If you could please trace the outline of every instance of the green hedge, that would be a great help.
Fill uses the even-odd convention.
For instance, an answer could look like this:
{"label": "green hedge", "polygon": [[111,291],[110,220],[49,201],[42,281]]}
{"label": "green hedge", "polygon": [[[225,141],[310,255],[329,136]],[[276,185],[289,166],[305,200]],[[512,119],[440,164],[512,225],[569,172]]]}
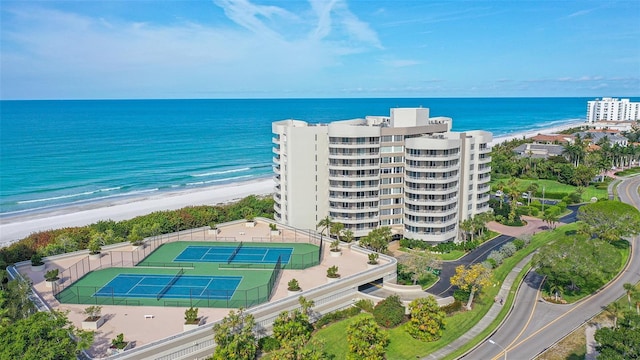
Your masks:
{"label": "green hedge", "polygon": [[134,228],[138,235],[145,237],[163,234],[236,220],[243,219],[247,213],[253,215],[272,219],[274,200],[269,197],[258,197],[252,195],[232,204],[213,206],[193,206],[171,211],[159,211],[122,221],[104,220],[85,226],[49,230],[33,233],[21,240],[9,246],[0,249],[0,268],[18,262],[28,260],[37,253],[43,256],[48,256],[85,249],[93,233],[101,233],[105,245],[126,241]]}

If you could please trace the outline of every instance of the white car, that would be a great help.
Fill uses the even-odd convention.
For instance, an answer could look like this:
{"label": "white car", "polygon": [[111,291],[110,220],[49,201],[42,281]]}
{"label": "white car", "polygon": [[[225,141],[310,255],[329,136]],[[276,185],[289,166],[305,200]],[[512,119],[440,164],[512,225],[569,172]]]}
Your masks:
{"label": "white car", "polygon": [[498,189],[495,193],[496,196],[501,197],[504,195],[503,191],[499,190]]}

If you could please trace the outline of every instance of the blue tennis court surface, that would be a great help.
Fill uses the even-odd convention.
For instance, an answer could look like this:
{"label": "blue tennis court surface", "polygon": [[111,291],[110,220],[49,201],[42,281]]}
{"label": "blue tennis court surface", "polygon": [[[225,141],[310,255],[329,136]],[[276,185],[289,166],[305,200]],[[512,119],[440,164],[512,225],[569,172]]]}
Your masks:
{"label": "blue tennis court surface", "polygon": [[290,260],[293,248],[250,247],[241,247],[241,248],[230,246],[187,246],[173,261],[195,262],[248,263],[264,263],[275,264],[281,258],[281,264],[287,264]]}
{"label": "blue tennis court surface", "polygon": [[174,275],[119,274],[108,283],[97,291],[93,296],[124,297],[153,298],[159,297],[163,298],[186,299],[220,299],[227,300],[231,298],[242,279],[242,276],[203,276],[185,275],[179,276],[176,280]]}

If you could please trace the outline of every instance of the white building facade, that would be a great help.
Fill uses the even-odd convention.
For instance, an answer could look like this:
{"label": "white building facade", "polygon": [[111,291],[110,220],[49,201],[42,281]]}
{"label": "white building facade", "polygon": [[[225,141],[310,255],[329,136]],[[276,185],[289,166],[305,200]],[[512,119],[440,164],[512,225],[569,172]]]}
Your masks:
{"label": "white building facade", "polygon": [[588,101],[587,112],[587,123],[593,123],[599,121],[636,121],[640,120],[640,102],[632,102],[628,99],[607,98],[604,98]]}
{"label": "white building facade", "polygon": [[433,243],[457,241],[459,232],[458,225],[460,221],[489,210],[490,148],[491,134],[483,131],[451,132],[452,119],[444,117],[430,118],[428,108],[394,108],[389,116],[372,116],[361,119],[338,121],[327,124],[311,124],[296,119],[273,122],[274,143],[275,217],[277,221],[299,228],[314,229],[319,221],[328,216],[335,222],[340,222],[358,238],[381,226],[389,226],[396,234]]}

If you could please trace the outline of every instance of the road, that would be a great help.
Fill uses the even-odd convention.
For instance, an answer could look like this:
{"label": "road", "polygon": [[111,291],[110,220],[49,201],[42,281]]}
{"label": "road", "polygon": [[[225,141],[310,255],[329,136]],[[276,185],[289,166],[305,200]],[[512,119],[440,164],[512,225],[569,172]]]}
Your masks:
{"label": "road", "polygon": [[[640,282],[640,237],[631,238],[632,245],[630,258],[627,266],[621,274],[604,288],[595,294],[575,304],[567,305],[556,305],[541,301],[539,295],[542,277],[531,271],[525,278],[517,294],[513,309],[501,327],[489,338],[493,343],[486,341],[464,357],[464,359],[500,359],[508,354],[510,359],[532,359],[589,319],[599,313],[604,307],[624,294],[622,284]],[[640,197],[637,190],[640,185],[640,176],[624,180],[618,187],[618,194],[621,200],[640,209]]]}

